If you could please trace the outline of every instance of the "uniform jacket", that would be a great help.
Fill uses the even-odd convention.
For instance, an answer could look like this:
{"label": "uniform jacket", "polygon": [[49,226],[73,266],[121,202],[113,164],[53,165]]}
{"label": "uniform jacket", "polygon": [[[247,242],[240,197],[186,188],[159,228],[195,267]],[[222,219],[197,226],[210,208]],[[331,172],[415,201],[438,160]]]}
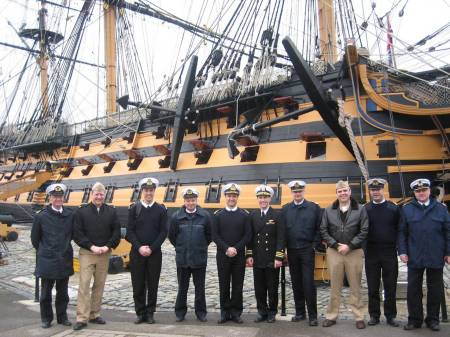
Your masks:
{"label": "uniform jacket", "polygon": [[188,214],[183,206],[171,216],[169,231],[169,239],[176,251],[176,262],[178,267],[189,268],[198,268],[207,266],[208,251],[208,247],[211,241],[211,216],[204,210],[198,206],[196,212],[192,214]]}
{"label": "uniform jacket", "polygon": [[69,209],[64,208],[62,213],[56,212],[49,205],[35,216],[31,232],[31,241],[33,246],[37,251],[35,276],[48,279],[62,279],[68,277],[74,273],[73,268],[73,250],[71,244],[73,229],[73,212]]}
{"label": "uniform jacket", "polygon": [[74,216],[75,220],[74,229],[74,241],[81,247],[89,250],[93,245],[101,247],[106,246],[113,249],[117,247],[120,242],[121,236],[119,219],[115,207],[104,204],[100,207],[100,211],[98,212],[96,207],[92,202],[81,206],[76,211]]}
{"label": "uniform jacket", "polygon": [[320,228],[322,238],[326,241],[327,245],[333,248],[337,248],[339,243],[345,244],[349,245],[350,249],[357,249],[363,247],[367,238],[368,232],[368,217],[364,206],[359,204],[352,198],[351,202],[344,221],[341,220],[339,205],[338,199],[330,206],[325,209],[322,218],[322,222]]}
{"label": "uniform jacket", "polygon": [[[132,244],[132,248],[137,252],[142,245],[149,245],[152,251],[159,251],[167,235],[167,210],[165,206],[156,202],[150,207],[150,213],[145,210],[140,201],[139,204],[134,204],[129,208],[128,215],[128,221],[126,239]],[[140,207],[141,209],[137,211]]]}
{"label": "uniform jacket", "polygon": [[296,206],[293,201],[283,206],[282,211],[286,224],[286,245],[288,249],[311,248],[320,240],[321,209],[316,203],[304,200],[302,204]]}
{"label": "uniform jacket", "polygon": [[252,238],[247,247],[247,257],[253,257],[253,266],[259,268],[274,267],[274,260],[276,259],[281,261],[284,259],[285,239],[285,223],[282,212],[269,207],[265,217],[261,218],[261,209],[255,210],[250,213],[252,230]]}
{"label": "uniform jacket", "polygon": [[[217,251],[225,255],[228,248],[232,247],[236,248],[238,255],[245,256],[245,248],[251,237],[251,229],[249,212],[240,208],[233,212],[229,212],[224,208],[216,211],[214,214],[212,228],[212,237],[217,246]],[[233,218],[237,218],[241,221],[235,221],[235,223],[225,223],[223,220],[226,216],[229,222]]]}
{"label": "uniform jacket", "polygon": [[442,268],[444,265],[444,257],[450,255],[450,218],[446,207],[432,198],[429,205],[425,208],[415,200],[409,203],[402,208],[402,214],[399,229],[399,255],[407,254],[409,258],[407,266],[415,268]]}

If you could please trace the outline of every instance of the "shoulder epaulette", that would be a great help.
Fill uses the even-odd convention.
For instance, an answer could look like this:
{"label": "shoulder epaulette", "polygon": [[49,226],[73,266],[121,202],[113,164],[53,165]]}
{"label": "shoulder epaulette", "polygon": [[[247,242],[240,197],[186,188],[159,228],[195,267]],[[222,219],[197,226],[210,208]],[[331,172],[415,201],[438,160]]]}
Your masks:
{"label": "shoulder epaulette", "polygon": [[45,208],[43,208],[37,211],[36,210],[36,214],[38,214],[42,212]]}
{"label": "shoulder epaulette", "polygon": [[130,209],[135,206],[136,202],[135,204],[134,202],[130,204],[128,208],[129,209]]}
{"label": "shoulder epaulette", "polygon": [[88,203],[84,203],[84,204],[79,205],[79,208],[84,208],[84,207],[88,206]]}
{"label": "shoulder epaulette", "polygon": [[165,210],[167,210],[167,206],[166,208],[165,204],[161,203],[162,204],[158,204]]}
{"label": "shoulder epaulette", "polygon": [[250,213],[249,211],[245,209],[240,209],[243,211],[247,214],[251,214]]}
{"label": "shoulder epaulette", "polygon": [[224,209],[219,209],[215,211],[214,210],[214,215],[215,215],[222,211]]}

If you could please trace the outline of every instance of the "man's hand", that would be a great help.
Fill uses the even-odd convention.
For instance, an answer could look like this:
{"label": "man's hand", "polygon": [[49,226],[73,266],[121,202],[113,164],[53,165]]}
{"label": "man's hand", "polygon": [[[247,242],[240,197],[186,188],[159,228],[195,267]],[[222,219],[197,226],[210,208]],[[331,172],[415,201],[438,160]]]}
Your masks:
{"label": "man's hand", "polygon": [[281,267],[283,263],[281,262],[283,261],[275,260],[274,263],[274,267],[277,269]]}
{"label": "man's hand", "polygon": [[108,253],[110,249],[109,247],[105,246],[101,247],[100,246],[101,252],[101,254]]}
{"label": "man's hand", "polygon": [[444,259],[447,264],[450,264],[450,256],[445,256]]}
{"label": "man's hand", "polygon": [[232,257],[236,256],[237,252],[236,248],[232,247],[229,247],[226,252],[226,254],[228,257]]}
{"label": "man's hand", "polygon": [[401,262],[406,263],[407,263],[409,259],[408,256],[409,255],[403,254],[399,256],[401,257],[400,258]]}
{"label": "man's hand", "polygon": [[338,247],[338,252],[343,255],[345,255],[350,251],[350,247],[349,246],[345,244],[340,244],[339,242]]}
{"label": "man's hand", "polygon": [[96,254],[94,255],[98,255],[102,254],[102,248],[94,245],[92,245],[90,249],[92,253]]}
{"label": "man's hand", "polygon": [[246,266],[249,267],[253,267],[253,262],[254,262],[252,257],[248,257],[246,260]]}
{"label": "man's hand", "polygon": [[149,246],[141,246],[139,249],[139,253],[143,256],[145,257],[150,255],[151,253],[151,248],[150,250]]}

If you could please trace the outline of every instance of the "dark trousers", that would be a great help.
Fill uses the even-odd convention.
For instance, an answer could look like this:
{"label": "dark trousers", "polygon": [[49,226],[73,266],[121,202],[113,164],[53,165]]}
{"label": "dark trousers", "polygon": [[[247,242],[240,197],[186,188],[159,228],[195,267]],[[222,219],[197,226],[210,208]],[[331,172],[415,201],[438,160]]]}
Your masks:
{"label": "dark trousers", "polygon": [[253,267],[254,278],[254,282],[255,294],[257,305],[257,309],[259,314],[264,317],[269,316],[267,315],[275,316],[277,312],[278,302],[279,267],[278,269],[270,267],[263,268]]}
{"label": "dark trousers", "polygon": [[366,250],[365,259],[365,268],[368,287],[368,310],[370,316],[379,319],[381,314],[380,307],[380,281],[382,278],[384,291],[384,314],[387,319],[395,318],[397,314],[396,301],[396,292],[398,272],[398,264],[396,248],[375,247],[375,246],[368,245]]}
{"label": "dark trousers", "polygon": [[[245,254],[239,254],[234,257],[229,257],[219,251],[216,256],[218,272],[220,296],[220,303],[221,313],[233,317],[238,317],[242,314],[243,306],[243,293],[242,295],[245,272]],[[231,283],[231,298],[230,295],[230,281]]]}
{"label": "dark trousers", "polygon": [[426,271],[427,287],[427,314],[425,321],[427,325],[439,323],[439,314],[441,298],[441,292],[443,284],[443,268],[414,268],[408,267],[407,305],[408,307],[408,322],[418,326],[423,324],[424,319],[422,299],[423,297],[422,288],[424,270]]}
{"label": "dark trousers", "polygon": [[154,313],[156,309],[157,298],[157,294],[160,276],[162,260],[162,255],[161,251],[153,252],[150,256],[146,257],[142,256],[139,252],[132,250],[130,253],[130,267],[134,301],[135,305],[135,311],[138,316],[147,316],[151,313]]}
{"label": "dark trousers", "polygon": [[41,318],[42,322],[52,322],[54,316],[52,306],[52,288],[56,283],[56,296],[55,303],[57,322],[60,323],[67,320],[67,307],[69,302],[68,289],[68,285],[69,277],[61,279],[49,279],[41,278],[40,309]]}
{"label": "dark trousers", "polygon": [[306,248],[298,249],[288,249],[288,260],[295,305],[296,315],[305,315],[305,299],[307,307],[309,319],[317,319],[317,292],[314,280],[315,258],[314,250],[310,247]]}
{"label": "dark trousers", "polygon": [[204,267],[197,268],[193,268],[187,267],[188,268],[177,267],[178,288],[178,292],[175,307],[175,313],[177,317],[184,317],[187,311],[187,293],[189,288],[189,284],[191,275],[192,275],[195,289],[195,303],[194,305],[196,317],[202,317],[206,316],[207,312],[206,308],[205,289],[205,282],[206,266]]}

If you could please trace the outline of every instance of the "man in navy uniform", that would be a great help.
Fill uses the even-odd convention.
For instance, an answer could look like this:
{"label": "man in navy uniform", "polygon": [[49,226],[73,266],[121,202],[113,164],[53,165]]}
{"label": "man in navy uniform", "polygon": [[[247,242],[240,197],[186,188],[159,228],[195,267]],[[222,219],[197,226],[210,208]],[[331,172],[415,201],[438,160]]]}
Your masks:
{"label": "man in navy uniform", "polygon": [[154,201],[155,190],[159,185],[159,180],[149,177],[139,181],[139,187],[141,191],[141,200],[130,206],[128,216],[128,222],[126,238],[132,245],[130,253],[130,267],[133,290],[133,296],[135,304],[135,309],[137,317],[135,324],[146,322],[150,324],[154,323],[154,313],[156,308],[157,298],[157,294],[161,270],[162,258],[161,246],[167,235],[167,210],[165,206]]}
{"label": "man in navy uniform", "polygon": [[194,188],[186,188],[181,192],[184,199],[184,205],[172,215],[170,222],[169,233],[169,239],[176,251],[177,276],[179,287],[175,306],[176,322],[184,321],[187,310],[187,294],[191,275],[192,275],[195,288],[195,313],[199,321],[203,322],[207,321],[207,314],[205,294],[205,278],[208,254],[208,247],[211,241],[211,219],[209,213],[204,210],[199,206],[197,201],[199,194]]}
{"label": "man in navy uniform", "polygon": [[[219,281],[221,315],[218,324],[224,323],[229,320],[239,323],[243,323],[241,316],[243,308],[243,287],[245,272],[245,247],[251,236],[251,230],[249,212],[238,207],[237,202],[241,190],[239,185],[231,182],[223,187],[223,191],[226,201],[226,207],[215,212],[212,230],[212,237],[217,246],[217,252],[216,257]],[[230,282],[231,284],[231,298],[230,295]]]}
{"label": "man in navy uniform", "polygon": [[[428,328],[434,331],[439,331],[439,312],[441,297],[441,290],[443,286],[443,271],[444,263],[450,264],[450,218],[446,207],[430,196],[430,181],[426,179],[415,179],[410,186],[414,193],[414,200],[403,207],[399,231],[399,253],[401,261],[408,264],[408,285],[407,289],[408,323],[404,326],[404,330],[420,329],[424,320]],[[426,271],[427,283],[427,315],[424,319],[422,300],[423,295],[422,291],[423,275]]]}
{"label": "man in navy uniform", "polygon": [[255,320],[256,323],[267,321],[269,324],[275,322],[275,318],[278,306],[278,295],[279,271],[284,258],[285,238],[285,225],[281,211],[273,209],[270,205],[271,199],[274,193],[273,189],[269,186],[265,185],[259,185],[256,189],[256,194],[259,206],[259,209],[251,212],[252,238],[247,247],[247,265],[253,267],[255,295],[257,303],[258,316]]}
{"label": "man in navy uniform", "polygon": [[287,253],[295,304],[296,314],[292,318],[293,323],[306,319],[305,308],[305,299],[307,306],[310,326],[317,326],[317,290],[314,282],[315,254],[314,248],[320,239],[321,208],[315,203],[304,199],[306,182],[299,180],[295,180],[288,183],[288,187],[292,190],[293,201],[283,206],[282,210],[286,224],[286,239]]}
{"label": "man in navy uniform", "polygon": [[72,325],[67,316],[67,307],[69,302],[68,289],[68,285],[69,277],[74,274],[73,265],[73,250],[71,244],[73,229],[73,212],[69,209],[63,207],[64,199],[64,195],[67,189],[65,185],[59,183],[49,185],[46,192],[49,197],[50,204],[35,216],[31,232],[31,241],[33,246],[37,251],[35,276],[41,278],[40,313],[41,314],[42,328],[49,328],[53,319],[52,300],[52,288],[56,283],[56,298],[55,302],[57,322],[65,326]]}
{"label": "man in navy uniform", "polygon": [[398,272],[397,247],[397,236],[400,217],[400,212],[399,207],[390,201],[387,201],[384,196],[384,188],[387,183],[386,180],[379,178],[374,178],[367,181],[371,201],[365,205],[368,216],[369,226],[365,256],[365,268],[368,287],[368,309],[370,317],[368,325],[372,326],[380,323],[380,279],[383,278],[384,296],[384,313],[388,325],[395,327],[400,326],[395,320],[397,314],[396,301],[396,291]]}

